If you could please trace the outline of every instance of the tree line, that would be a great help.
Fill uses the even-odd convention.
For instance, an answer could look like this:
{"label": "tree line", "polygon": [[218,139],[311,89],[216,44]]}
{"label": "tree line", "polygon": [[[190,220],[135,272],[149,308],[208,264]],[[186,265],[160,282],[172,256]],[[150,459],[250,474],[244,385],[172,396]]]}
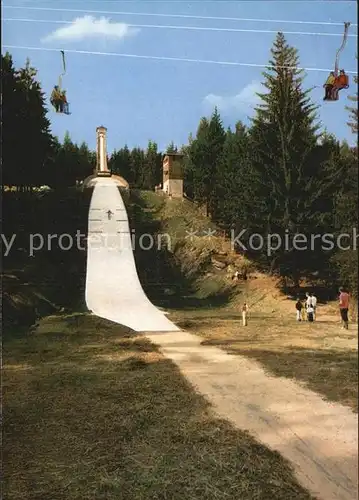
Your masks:
{"label": "tree line", "polygon": [[[7,52],[2,58],[3,84],[3,104],[2,108],[3,128],[2,173],[2,185],[16,188],[20,191],[28,191],[35,187],[46,185],[55,189],[60,189],[73,186],[93,173],[96,166],[96,152],[90,150],[85,142],[79,145],[72,141],[68,132],[62,141],[51,134],[45,97],[40,82],[36,79],[37,71],[27,59],[25,66],[17,70],[14,66],[11,55]],[[108,159],[109,166],[114,173],[124,176],[130,185],[142,189],[152,189],[162,181],[162,154],[154,141],[149,141],[147,149],[135,147],[130,151],[127,146],[113,152]]]}
{"label": "tree line", "polygon": [[[238,122],[233,129],[225,129],[217,108],[210,117],[201,118],[196,134],[189,137],[188,143],[178,148],[171,142],[166,152],[181,152],[184,156],[184,184],[186,196],[206,208],[207,215],[233,237],[239,251],[254,259],[265,270],[298,283],[302,277],[317,276],[329,284],[340,281],[356,292],[358,270],[355,232],[358,226],[358,149],[326,132],[320,132],[317,110],[310,97],[311,89],[304,89],[305,76],[299,66],[297,49],[289,46],[282,33],[278,33],[272,48],[268,68],[263,74],[265,92],[259,95],[260,102],[249,125]],[[36,70],[27,62],[26,66],[18,71],[14,69],[10,55],[6,54],[3,58],[3,184],[14,185],[22,189],[45,184],[55,188],[71,186],[91,174],[95,166],[96,156],[85,144],[77,146],[67,134],[62,143],[51,135],[44,98],[40,84],[36,79]],[[122,147],[111,154],[108,160],[111,171],[125,177],[131,187],[151,190],[162,181],[162,154],[154,141],[149,141],[147,149]],[[356,135],[358,128],[357,94],[351,97],[355,106],[348,105],[348,125]],[[253,234],[258,238],[254,246]],[[243,233],[239,242],[237,236]]]}

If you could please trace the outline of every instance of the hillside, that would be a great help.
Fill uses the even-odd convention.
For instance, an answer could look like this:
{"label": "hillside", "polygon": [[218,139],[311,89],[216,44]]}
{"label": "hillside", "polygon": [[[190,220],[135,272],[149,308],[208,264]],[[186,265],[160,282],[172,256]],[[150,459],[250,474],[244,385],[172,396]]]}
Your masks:
{"label": "hillside", "polygon": [[[148,256],[148,251],[135,248],[137,266],[147,292],[157,304],[166,307],[171,320],[183,329],[203,338],[202,344],[220,347],[233,355],[240,355],[259,361],[270,374],[295,380],[300,384],[321,394],[325,399],[343,403],[357,413],[357,325],[352,324],[349,332],[341,330],[337,304],[333,297],[333,290],[326,288],[319,280],[303,282],[298,292],[303,298],[306,291],[315,291],[318,298],[317,322],[295,322],[295,294],[293,289],[284,287],[278,278],[259,272],[252,263],[244,257],[233,252],[229,241],[220,236],[200,236],[188,237],[188,231],[219,230],[203,216],[195,205],[188,200],[169,199],[161,194],[145,191],[132,193],[128,203],[131,222],[136,229],[136,244],[143,233],[169,234],[172,248]],[[250,306],[249,322],[248,327],[242,328],[241,307],[244,301]],[[240,271],[240,279],[234,282],[232,278],[235,268]],[[177,279],[171,282],[168,269],[172,270],[172,280],[177,272]],[[167,286],[172,295],[163,293]]]}
{"label": "hillside", "polygon": [[[223,237],[222,232],[189,200],[170,199],[161,194],[150,191],[131,190],[125,201],[134,238],[133,244],[137,268],[144,290],[156,305],[171,308],[213,307],[238,308],[243,301],[248,301],[252,310],[286,315],[293,310],[293,290],[283,290],[277,278],[260,273],[250,260],[232,250],[230,240]],[[91,195],[91,190],[68,189],[60,192],[33,193],[29,194],[4,193],[3,204],[7,213],[16,213],[16,217],[4,223],[4,232],[9,242],[12,234],[17,234],[8,256],[3,258],[3,315],[7,324],[31,324],[39,317],[61,310],[87,310],[84,301],[84,290],[86,266],[86,253],[83,240],[81,251],[75,243],[76,231],[86,235],[89,203]],[[302,285],[301,294],[310,289],[315,290],[322,305],[331,297],[327,290],[309,282]],[[72,235],[74,244],[68,251],[59,249],[59,236]],[[37,234],[44,235],[43,248],[37,249],[35,244],[41,244],[39,238],[34,240],[34,249],[31,256],[30,237]],[[331,316],[336,313],[336,306],[329,301],[325,314]],[[154,239],[151,249],[146,250],[150,236]],[[232,280],[235,270],[239,271],[239,280]],[[49,244],[48,237],[57,234]]]}
{"label": "hillside", "polygon": [[[204,215],[194,203],[187,199],[170,199],[161,193],[133,190],[127,203],[131,227],[136,236],[134,246],[138,271],[145,290],[154,301],[167,307],[183,308],[216,306],[220,305],[229,309],[237,309],[244,300],[249,303],[252,311],[268,312],[272,314],[288,315],[294,308],[293,301],[298,292],[303,298],[306,291],[315,291],[326,316],[334,317],[337,313],[334,290],[329,289],[319,280],[302,282],[299,290],[284,286],[278,277],[265,274],[256,269],[255,264],[242,255],[234,252],[231,246],[231,241],[223,236],[223,232]],[[140,248],[139,238],[146,233],[151,234],[154,240],[154,249],[146,250]],[[232,280],[235,270],[239,271],[239,280]],[[160,241],[160,252],[156,249]],[[206,234],[210,230],[210,235]]]}
{"label": "hillside", "polygon": [[[146,191],[132,191],[127,204],[131,228],[136,231],[135,256],[139,274],[145,289],[153,298],[170,304],[179,302],[183,305],[191,303],[222,304],[229,304],[237,294],[239,288],[244,290],[247,277],[254,270],[250,262],[244,257],[234,253],[229,240],[224,238],[216,226],[205,217],[192,202],[186,199],[180,200],[169,200],[164,195]],[[153,235],[154,243],[152,250],[141,249],[140,237],[147,233]],[[240,288],[232,279],[235,270],[238,270],[243,280]],[[209,236],[206,231],[212,232]]]}

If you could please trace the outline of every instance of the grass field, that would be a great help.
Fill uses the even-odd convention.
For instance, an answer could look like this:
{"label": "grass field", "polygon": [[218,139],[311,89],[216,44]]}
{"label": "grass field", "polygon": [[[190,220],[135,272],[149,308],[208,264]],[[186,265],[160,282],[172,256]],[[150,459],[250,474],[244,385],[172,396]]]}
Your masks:
{"label": "grass field", "polygon": [[[180,242],[173,255],[180,265],[180,275],[195,278],[191,283],[191,295],[180,300],[174,297],[161,304],[171,312],[170,318],[183,328],[203,337],[206,344],[219,346],[229,352],[253,358],[260,362],[270,373],[295,379],[330,400],[340,402],[358,412],[358,383],[357,325],[353,325],[348,332],[341,330],[336,306],[326,302],[331,294],[325,286],[317,287],[317,295],[320,302],[318,324],[296,323],[294,303],[280,288],[278,279],[258,273],[243,256],[234,255],[228,242],[220,237],[207,238],[203,237],[186,238],[186,230],[200,230],[212,226],[194,205],[187,200],[170,200],[150,192],[139,192],[135,201],[150,210],[148,217],[160,224],[161,230],[170,234],[174,242]],[[248,269],[248,280],[239,282],[234,287],[230,274],[224,269],[217,271],[210,262],[213,255],[218,259],[223,258],[230,268]],[[251,317],[247,328],[241,327],[241,307],[244,301],[250,303]],[[314,290],[309,283],[303,286],[300,296],[305,297],[305,292]],[[215,306],[220,303],[221,298],[223,307]],[[137,220],[137,225],[141,225],[141,221]]]}
{"label": "grass field", "polygon": [[271,374],[292,378],[319,393],[329,400],[338,402],[351,407],[356,413],[358,409],[358,334],[357,325],[352,325],[348,331],[340,329],[340,323],[332,317],[320,317],[321,309],[318,310],[318,321],[314,323],[302,322],[297,324],[294,314],[280,314],[267,309],[265,313],[256,310],[251,313],[246,327],[242,326],[240,307],[234,308],[172,311],[170,318],[183,328],[204,338],[203,344],[220,347],[232,354],[242,355],[258,360]]}
{"label": "grass field", "polygon": [[[302,500],[312,498],[297,483],[287,462],[278,454],[257,443],[246,433],[235,429],[227,422],[216,418],[205,400],[190,387],[174,365],[160,354],[153,345],[127,328],[86,314],[42,317],[35,329],[25,329],[34,319],[34,309],[42,316],[61,310],[82,310],[85,263],[84,253],[76,252],[59,260],[56,252],[39,252],[30,263],[24,253],[25,272],[19,272],[19,256],[8,262],[6,284],[7,316],[14,320],[23,310],[24,322],[11,321],[4,335],[3,350],[4,435],[3,452],[4,497],[8,500],[130,500],[164,499]],[[357,334],[354,329],[343,333],[332,319],[321,318],[321,324],[295,324],[294,314],[282,307],[285,300],[271,282],[252,278],[236,290],[226,269],[217,270],[211,261],[213,254],[217,260],[224,256],[228,265],[248,266],[245,259],[236,260],[221,237],[213,239],[211,249],[204,238],[184,241],[184,229],[207,227],[207,220],[201,215],[194,220],[184,203],[164,204],[161,198],[148,193],[133,206],[132,220],[150,232],[167,229],[177,246],[174,253],[162,252],[146,263],[142,254],[137,260],[144,288],[166,307],[172,306],[170,318],[186,329],[203,337],[204,343],[220,346],[228,351],[257,359],[273,374],[294,378],[330,399],[348,404],[357,412]],[[253,306],[248,328],[240,327],[240,303],[250,299]],[[74,205],[64,226],[74,229],[88,219],[84,211],[80,220],[71,221],[72,213],[77,213]],[[178,295],[168,298],[153,292],[154,282],[161,289],[173,287]],[[223,308],[213,307],[216,297],[231,305]],[[67,278],[68,271],[76,278],[70,290]],[[28,226],[23,222],[25,243]],[[47,231],[53,227],[44,222]],[[149,212],[142,210],[142,201]]]}
{"label": "grass field", "polygon": [[255,442],[247,433],[233,429],[229,423],[215,418],[205,400],[194,392],[172,363],[164,358],[148,341],[128,329],[90,315],[47,316],[34,331],[5,332],[3,389],[4,395],[4,497],[8,500],[62,500],[201,499],[266,500],[311,499],[310,495],[297,484],[290,467],[278,454]]}

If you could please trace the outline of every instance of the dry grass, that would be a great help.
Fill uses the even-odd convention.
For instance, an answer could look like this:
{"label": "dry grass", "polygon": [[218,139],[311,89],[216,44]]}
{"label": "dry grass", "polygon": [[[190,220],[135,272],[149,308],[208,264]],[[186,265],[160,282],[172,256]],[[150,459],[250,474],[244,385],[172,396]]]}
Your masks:
{"label": "dry grass", "polygon": [[4,498],[11,500],[45,500],[218,499],[310,499],[310,495],[297,484],[287,463],[276,453],[257,443],[246,433],[233,429],[229,423],[215,418],[205,400],[194,392],[171,362],[163,358],[151,344],[128,329],[89,315],[44,318],[34,332],[23,335],[8,332],[4,340],[4,376],[3,385],[5,398],[4,455]]}
{"label": "dry grass", "polygon": [[[235,269],[249,273],[254,269],[251,262],[233,251],[230,240],[225,238],[222,231],[207,217],[203,215],[196,205],[187,199],[171,199],[166,196],[148,191],[138,191],[134,196],[134,203],[139,204],[142,211],[150,212],[150,218],[158,223],[161,233],[170,235],[171,251],[182,276],[187,281],[191,282],[191,286],[194,296],[201,299],[217,297],[230,297],[233,290],[232,276]],[[215,261],[223,263],[223,269],[215,265]],[[205,231],[212,230],[210,235]]]}
{"label": "dry grass", "polygon": [[[358,411],[358,334],[357,325],[351,325],[351,330],[341,330],[339,319],[327,314],[330,307],[319,307],[317,322],[313,323],[295,321],[294,305],[288,312],[275,297],[264,297],[262,301],[263,311],[261,311],[261,302],[256,302],[250,315],[247,327],[243,327],[239,305],[231,308],[196,311],[174,311],[170,318],[182,327],[205,338],[204,344],[218,346],[233,354],[237,354],[252,358],[262,363],[265,369],[273,374],[292,378],[321,394],[329,400],[336,401],[349,406],[356,412]],[[283,302],[288,302],[284,297]]]}
{"label": "dry grass", "polygon": [[[252,264],[241,256],[234,255],[230,247],[230,242],[220,237],[185,237],[191,229],[201,231],[210,227],[216,228],[187,200],[170,200],[166,197],[143,191],[140,195],[148,206],[154,208],[153,217],[161,221],[162,228],[170,234],[178,244],[175,250],[176,257],[180,263],[182,275],[195,277],[194,288],[199,299],[222,296],[226,298],[227,307],[209,309],[207,305],[196,311],[185,307],[172,313],[171,318],[184,328],[204,337],[206,343],[220,346],[232,353],[242,354],[260,361],[272,374],[293,378],[329,399],[348,405],[354,410],[358,411],[357,329],[354,325],[348,333],[340,330],[337,306],[332,304],[321,304],[318,313],[319,322],[315,324],[296,324],[294,302],[282,294],[275,279],[254,271]],[[242,329],[240,309],[245,300],[250,305],[251,317],[248,328]],[[211,256],[215,255],[217,259],[221,253],[229,266],[220,272],[210,265]],[[234,268],[248,271],[249,281],[233,283],[231,277]]]}

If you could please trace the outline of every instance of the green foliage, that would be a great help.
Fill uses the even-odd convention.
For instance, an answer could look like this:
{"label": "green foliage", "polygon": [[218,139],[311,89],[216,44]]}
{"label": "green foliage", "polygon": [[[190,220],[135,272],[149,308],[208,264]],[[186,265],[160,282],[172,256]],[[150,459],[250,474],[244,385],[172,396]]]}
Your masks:
{"label": "green foliage", "polygon": [[3,183],[12,186],[16,186],[23,190],[30,187],[39,186],[43,183],[46,160],[51,151],[52,145],[52,137],[50,133],[50,123],[46,116],[45,99],[39,83],[35,78],[38,71],[31,67],[28,59],[25,67],[17,71],[14,68],[11,55],[7,53],[1,57],[2,61],[2,147],[2,163]]}
{"label": "green foliage", "polygon": [[243,191],[246,187],[242,177],[244,169],[248,166],[249,159],[248,154],[248,131],[242,123],[238,121],[234,133],[230,130],[227,131],[225,142],[218,166],[218,173],[216,185],[216,195],[217,199],[216,216],[216,220],[228,228],[233,228],[238,224],[239,214],[242,218],[249,218],[250,214],[247,214],[248,217],[244,217],[244,208],[241,202],[243,195]]}
{"label": "green foliage", "polygon": [[[348,124],[351,128],[353,133],[358,134],[358,93],[357,91],[355,96],[349,96],[350,100],[355,102],[357,106],[353,107],[347,107],[348,110],[350,115],[350,120]],[[357,88],[358,82],[358,76],[354,76],[354,82]]]}
{"label": "green foliage", "polygon": [[78,181],[81,181],[93,173],[96,165],[96,154],[90,151],[86,143],[83,142],[80,146],[72,142],[68,132],[64,136],[63,144],[60,144],[58,140],[54,140],[53,151],[52,156],[48,159],[47,166],[47,175],[46,184],[55,189],[63,189],[68,187],[75,186]]}
{"label": "green foliage", "polygon": [[158,151],[158,147],[156,142],[150,140],[146,151],[140,148],[134,148],[131,152],[127,145],[119,150],[115,150],[110,157],[109,162],[109,167],[113,173],[123,176],[129,182],[130,186],[142,189],[152,190],[157,185],[162,182],[162,154]]}
{"label": "green foliage", "polygon": [[219,167],[225,141],[226,134],[218,111],[216,107],[210,119],[202,118],[198,128],[196,137],[190,145],[188,153],[189,159],[187,172],[192,180],[193,186],[193,198],[200,203],[206,205],[209,213],[214,214],[217,202],[216,184],[219,174]]}
{"label": "green foliage", "polygon": [[252,232],[259,233],[267,241],[269,234],[274,234],[283,242],[278,249],[269,253],[266,245],[253,255],[274,272],[278,272],[283,276],[292,277],[297,281],[303,273],[316,269],[316,252],[300,250],[291,243],[284,245],[286,238],[302,232],[308,239],[312,233],[320,232],[323,207],[328,201],[328,191],[331,185],[330,168],[325,164],[329,157],[323,154],[325,147],[318,144],[318,140],[315,108],[310,99],[308,90],[303,90],[303,73],[298,68],[297,50],[287,44],[283,34],[279,33],[271,50],[272,56],[265,77],[264,86],[268,92],[260,95],[262,102],[258,107],[249,132],[249,160],[245,163],[242,175],[243,188],[240,199],[241,213],[239,218],[250,236]]}
{"label": "green foliage", "polygon": [[123,176],[128,182],[132,185],[135,179],[135,173],[133,170],[131,160],[131,153],[127,145],[119,150],[115,150],[110,157],[108,164],[110,170],[115,174]]}
{"label": "green foliage", "polygon": [[[303,252],[293,245],[292,239],[295,234],[303,234],[309,242],[312,235],[331,233],[339,234],[352,232],[358,225],[358,167],[357,148],[352,148],[326,133],[319,135],[316,108],[309,97],[310,89],[304,89],[304,77],[295,48],[289,46],[282,32],[278,34],[271,50],[271,56],[263,83],[266,92],[259,94],[261,102],[249,127],[238,122],[233,130],[225,130],[217,108],[209,117],[202,117],[195,135],[189,134],[188,143],[179,148],[171,141],[165,152],[183,154],[184,188],[187,197],[204,206],[212,220],[226,229],[247,230],[241,241],[246,244],[250,235],[258,233],[266,240],[269,234],[276,234],[282,241],[281,246],[269,254],[267,246],[247,254],[266,270],[294,280],[315,275],[326,281],[340,280],[353,290],[357,288],[357,251],[324,250],[320,240]],[[25,67],[15,71],[10,54],[2,56],[3,75],[3,183],[23,190],[45,184],[60,189],[75,185],[93,172],[96,165],[96,154],[84,143],[76,145],[67,132],[62,143],[51,135],[43,93],[36,77],[37,72],[27,60]],[[162,155],[156,142],[150,140],[146,149],[136,147],[131,150],[126,145],[109,156],[109,169],[126,179],[132,188],[151,190],[162,181]],[[350,118],[348,125],[357,133],[358,109],[348,107]],[[357,94],[349,98],[357,103]]]}
{"label": "green foliage", "polygon": [[131,167],[134,176],[134,180],[133,187],[139,188],[143,186],[144,184],[145,159],[145,151],[142,149],[137,147],[132,149],[131,154]]}
{"label": "green foliage", "polygon": [[62,146],[57,138],[51,135],[45,100],[40,84],[36,79],[37,70],[31,66],[27,59],[25,67],[15,71],[11,57],[8,53],[2,56],[3,78],[3,104],[2,108],[3,128],[2,156],[3,168],[3,185],[15,186],[22,191],[45,185],[55,188],[63,188],[72,186],[92,173],[96,160],[95,154],[89,150],[88,146],[84,143],[79,146],[73,143],[67,131]]}
{"label": "green foliage", "polygon": [[171,143],[167,146],[166,153],[169,154],[173,154],[178,153],[178,149],[176,145],[175,145],[173,141],[171,141]]}
{"label": "green foliage", "polygon": [[[358,250],[356,247],[358,242],[356,237],[358,230],[358,147],[351,148],[345,143],[342,147],[342,161],[344,166],[340,183],[335,198],[335,220],[337,232],[338,233],[351,235],[351,249],[345,250],[343,249],[335,254],[332,262],[337,266],[339,281],[350,290],[353,297],[358,299]],[[350,120],[348,123],[353,133],[358,134],[358,106],[354,107],[347,107],[350,115]],[[355,96],[348,97],[353,101],[358,102],[358,92]],[[354,81],[358,85],[358,77],[354,77]]]}
{"label": "green foliage", "polygon": [[146,151],[145,158],[143,177],[143,183],[142,188],[151,190],[162,181],[162,156],[160,152],[158,152],[158,146],[156,142],[150,140]]}
{"label": "green foliage", "polygon": [[[348,287],[354,297],[358,298],[358,251],[356,247],[358,243],[356,236],[358,233],[358,161],[357,149],[353,148],[345,151],[345,162],[346,168],[342,177],[340,187],[335,198],[335,217],[336,233],[343,235],[350,235],[350,237],[343,237],[342,249],[335,254],[332,262],[338,267],[338,276],[341,284]],[[352,248],[344,249],[347,246]]]}

